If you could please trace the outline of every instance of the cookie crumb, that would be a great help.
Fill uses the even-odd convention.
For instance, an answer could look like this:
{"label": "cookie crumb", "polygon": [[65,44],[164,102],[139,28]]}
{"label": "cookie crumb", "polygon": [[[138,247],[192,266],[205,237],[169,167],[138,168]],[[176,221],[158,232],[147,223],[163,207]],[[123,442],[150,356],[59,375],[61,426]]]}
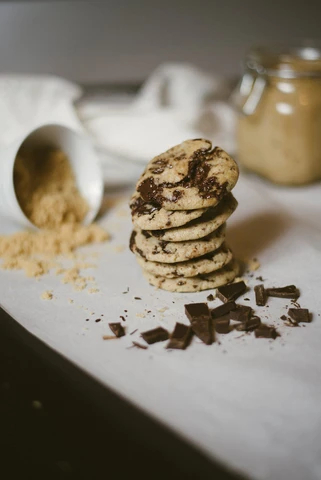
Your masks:
{"label": "cookie crumb", "polygon": [[90,294],[94,294],[99,292],[100,290],[97,288],[89,288],[88,291]]}
{"label": "cookie crumb", "polygon": [[254,258],[248,261],[248,267],[250,271],[255,271],[259,269],[261,265],[257,258]]}
{"label": "cookie crumb", "polygon": [[168,311],[168,307],[164,307],[156,310],[161,313],[162,313],[166,311],[167,309]]}
{"label": "cookie crumb", "polygon": [[48,290],[46,291],[45,291],[41,294],[41,298],[44,300],[51,300],[53,299],[53,295],[52,291]]}

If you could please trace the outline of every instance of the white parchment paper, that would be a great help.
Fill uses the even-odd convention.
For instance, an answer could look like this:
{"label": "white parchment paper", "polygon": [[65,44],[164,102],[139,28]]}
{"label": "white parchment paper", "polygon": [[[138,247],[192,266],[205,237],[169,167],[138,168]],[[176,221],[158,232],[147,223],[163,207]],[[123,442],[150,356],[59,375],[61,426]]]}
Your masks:
{"label": "white parchment paper", "polygon": [[[85,252],[99,252],[98,268],[93,270],[100,292],[93,294],[86,292],[74,292],[70,286],[61,284],[59,276],[47,275],[39,280],[28,279],[20,272],[0,271],[0,304],[23,326],[68,359],[188,439],[210,456],[255,479],[316,480],[321,478],[321,316],[321,185],[292,189],[271,186],[253,177],[242,175],[234,193],[240,205],[228,223],[229,242],[238,256],[260,259],[261,267],[249,281],[250,291],[239,301],[254,306],[253,286],[260,282],[254,278],[262,274],[266,286],[281,286],[294,283],[301,289],[300,304],[313,312],[313,322],[299,328],[287,328],[280,318],[291,304],[289,300],[270,299],[267,307],[255,307],[262,320],[277,326],[282,336],[275,340],[255,339],[253,335],[242,335],[238,332],[219,336],[220,342],[207,347],[194,338],[191,346],[185,351],[167,351],[162,343],[151,346],[147,350],[127,349],[133,340],[142,341],[138,333],[158,325],[172,329],[176,321],[186,322],[183,303],[205,301],[209,292],[194,294],[174,294],[155,289],[146,283],[134,258],[127,248],[131,225],[125,199],[105,214],[101,222],[113,235],[113,241],[103,246],[85,248]],[[119,315],[125,315],[127,335],[119,340],[103,341],[102,334],[110,334],[108,322],[119,321]],[[40,298],[42,291],[53,290],[54,299],[46,302]],[[6,227],[2,220],[1,229],[4,234]],[[210,306],[218,305],[220,301],[216,300]],[[128,334],[139,328],[135,335]]]}

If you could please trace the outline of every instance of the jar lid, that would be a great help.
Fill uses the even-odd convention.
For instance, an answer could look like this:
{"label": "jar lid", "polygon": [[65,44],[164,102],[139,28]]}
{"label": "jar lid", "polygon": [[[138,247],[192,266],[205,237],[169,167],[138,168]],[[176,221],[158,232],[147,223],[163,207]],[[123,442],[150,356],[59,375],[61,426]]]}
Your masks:
{"label": "jar lid", "polygon": [[254,71],[259,75],[265,75],[283,78],[314,77],[321,77],[321,47],[316,45],[298,47],[292,46],[276,45],[268,47],[258,47],[252,48],[246,56],[245,63],[247,69]]}

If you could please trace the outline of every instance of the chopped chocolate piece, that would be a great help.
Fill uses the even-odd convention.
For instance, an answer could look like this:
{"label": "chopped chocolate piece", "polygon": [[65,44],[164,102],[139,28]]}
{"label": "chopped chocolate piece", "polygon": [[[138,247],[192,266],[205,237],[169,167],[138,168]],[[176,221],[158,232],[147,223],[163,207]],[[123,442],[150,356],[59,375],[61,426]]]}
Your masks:
{"label": "chopped chocolate piece", "polygon": [[214,323],[215,330],[217,333],[226,334],[230,332],[231,331],[230,326],[230,315],[228,312],[227,314],[220,316],[222,317],[215,318]]}
{"label": "chopped chocolate piece", "polygon": [[280,335],[274,327],[265,324],[261,324],[258,328],[255,329],[255,336],[258,338],[270,338],[275,339]]}
{"label": "chopped chocolate piece", "polygon": [[132,335],[138,331],[138,329],[136,329],[129,334]]}
{"label": "chopped chocolate piece", "polygon": [[230,319],[236,321],[240,322],[244,322],[250,319],[252,314],[252,308],[248,306],[242,305],[236,305],[236,308],[231,311],[230,312]]}
{"label": "chopped chocolate piece", "polygon": [[122,327],[121,323],[109,323],[109,326],[111,330],[115,335],[117,338],[121,337],[125,335],[125,331],[123,325]]}
{"label": "chopped chocolate piece", "polygon": [[312,319],[309,313],[309,310],[307,309],[297,308],[291,308],[288,310],[288,314],[295,322],[299,323],[302,322],[306,323],[310,323]]}
{"label": "chopped chocolate piece", "polygon": [[228,313],[236,308],[236,306],[235,302],[228,302],[224,304],[211,310],[211,315],[213,319],[220,317],[225,314]]}
{"label": "chopped chocolate piece", "polygon": [[228,284],[217,288],[217,292],[216,295],[222,302],[227,303],[227,302],[235,300],[245,292],[247,288],[245,283],[244,281],[240,281],[240,282]]}
{"label": "chopped chocolate piece", "polygon": [[274,287],[266,289],[266,292],[268,296],[281,298],[294,299],[296,300],[299,296],[299,292],[295,285],[288,285],[290,286],[280,287]]}
{"label": "chopped chocolate piece", "polygon": [[185,313],[190,321],[193,332],[207,345],[211,345],[214,342],[211,321],[211,317],[209,309],[207,303],[195,303],[185,305]]}
{"label": "chopped chocolate piece", "polygon": [[286,315],[282,315],[280,318],[281,320],[286,321],[288,318],[287,319]]}
{"label": "chopped chocolate piece", "polygon": [[94,321],[97,323],[98,323],[102,320],[99,318]]}
{"label": "chopped chocolate piece", "polygon": [[257,278],[256,276],[256,280],[263,282],[264,280],[262,276],[258,276]]}
{"label": "chopped chocolate piece", "polygon": [[134,297],[135,300],[142,300],[141,297]]}
{"label": "chopped chocolate piece", "polygon": [[211,294],[207,296],[207,300],[209,301],[213,301],[214,299],[214,298],[213,294]]}
{"label": "chopped chocolate piece", "polygon": [[257,316],[253,316],[240,325],[236,326],[236,330],[239,331],[244,331],[248,332],[256,329],[260,326],[261,322],[261,319]]}
{"label": "chopped chocolate piece", "polygon": [[174,330],[171,335],[170,340],[165,348],[170,349],[168,348],[175,349],[185,349],[189,344],[193,334],[192,328],[184,324],[178,323],[176,323]]}
{"label": "chopped chocolate piece", "polygon": [[144,349],[144,350],[148,349],[148,347],[137,342],[133,341],[132,343],[134,347],[136,347],[140,349]]}
{"label": "chopped chocolate piece", "polygon": [[141,333],[141,337],[149,344],[152,344],[163,341],[168,340],[169,336],[168,331],[165,329],[161,327],[157,327],[157,328]]}
{"label": "chopped chocolate piece", "polygon": [[256,305],[259,306],[263,306],[266,304],[267,298],[267,294],[263,284],[259,284],[254,287],[256,301]]}

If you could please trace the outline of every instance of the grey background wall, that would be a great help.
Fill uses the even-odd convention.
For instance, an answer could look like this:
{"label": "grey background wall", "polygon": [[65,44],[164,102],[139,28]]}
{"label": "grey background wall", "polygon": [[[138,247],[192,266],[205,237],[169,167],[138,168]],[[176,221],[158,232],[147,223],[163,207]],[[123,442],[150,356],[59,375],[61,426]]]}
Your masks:
{"label": "grey background wall", "polygon": [[240,62],[245,51],[254,43],[283,42],[289,40],[300,41],[304,39],[320,38],[321,26],[321,1],[221,0],[201,0],[197,1],[181,0],[149,0],[61,1],[48,1],[0,2],[0,72],[20,72],[53,73],[84,83],[138,82],[145,78],[148,73],[160,63],[167,61],[186,61],[194,63],[208,70],[234,75],[240,72]]}

